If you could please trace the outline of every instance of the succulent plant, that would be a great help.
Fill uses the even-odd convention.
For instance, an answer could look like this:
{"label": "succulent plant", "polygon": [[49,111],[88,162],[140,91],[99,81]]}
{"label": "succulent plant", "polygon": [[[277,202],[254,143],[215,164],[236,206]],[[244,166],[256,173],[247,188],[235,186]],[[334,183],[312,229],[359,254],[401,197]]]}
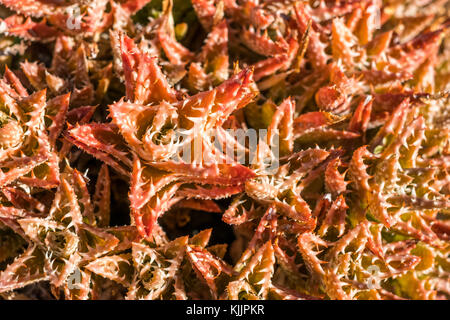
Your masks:
{"label": "succulent plant", "polygon": [[[4,72],[0,82],[0,299],[50,298],[78,299],[450,299],[450,223],[450,117],[449,99],[450,81],[450,6],[444,1],[347,0],[329,1],[201,0],[124,0],[80,1],[0,0],[0,63]],[[233,232],[225,244],[217,242],[220,227]],[[200,228],[192,227],[202,218],[216,221]]]}

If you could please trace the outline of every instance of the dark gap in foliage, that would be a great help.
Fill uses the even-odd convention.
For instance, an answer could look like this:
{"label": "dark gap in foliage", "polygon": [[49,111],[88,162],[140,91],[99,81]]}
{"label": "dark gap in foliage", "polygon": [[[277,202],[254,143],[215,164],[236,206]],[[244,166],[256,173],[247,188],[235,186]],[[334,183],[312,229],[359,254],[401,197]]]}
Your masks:
{"label": "dark gap in foliage", "polygon": [[[229,254],[229,250],[231,245],[236,238],[232,226],[222,221],[222,214],[194,210],[180,209],[176,209],[168,212],[161,217],[159,221],[170,240],[187,235],[192,236],[205,229],[212,228],[212,234],[208,246],[219,244],[228,244],[228,249],[224,259],[226,261],[231,263],[231,258]],[[227,207],[226,203],[230,203],[230,199],[223,199],[216,202],[223,208]]]}

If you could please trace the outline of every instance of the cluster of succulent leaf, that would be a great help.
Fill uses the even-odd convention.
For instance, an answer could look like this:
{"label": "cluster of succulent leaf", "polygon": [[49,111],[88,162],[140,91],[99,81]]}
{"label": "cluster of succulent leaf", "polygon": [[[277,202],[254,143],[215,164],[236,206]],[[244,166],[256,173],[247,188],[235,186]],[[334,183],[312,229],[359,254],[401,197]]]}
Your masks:
{"label": "cluster of succulent leaf", "polygon": [[[450,101],[450,2],[438,0],[329,0],[307,1],[275,0],[76,0],[66,1],[0,0],[0,62],[4,74],[0,81],[0,299],[32,299],[36,290],[46,291],[47,296],[58,299],[450,299]],[[215,229],[207,229],[176,238],[170,236],[160,220],[195,211],[216,216],[233,228],[235,240],[230,243],[207,245]],[[216,146],[218,141],[249,155],[252,145],[235,140],[229,130],[267,129],[267,138],[279,138],[279,167],[267,171],[273,148],[262,139],[258,140],[256,161],[243,163]],[[129,211],[111,210],[112,189],[116,183],[126,185]],[[192,162],[176,156],[182,146],[201,145]],[[87,158],[96,159],[95,178],[81,171]],[[129,215],[129,225],[113,225],[119,215]]]}

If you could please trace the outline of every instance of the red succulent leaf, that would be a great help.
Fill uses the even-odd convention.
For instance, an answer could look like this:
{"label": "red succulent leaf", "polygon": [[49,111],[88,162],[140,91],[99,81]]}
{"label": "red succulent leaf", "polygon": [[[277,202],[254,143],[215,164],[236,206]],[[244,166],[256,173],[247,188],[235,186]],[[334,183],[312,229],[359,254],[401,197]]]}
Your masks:
{"label": "red succulent leaf", "polygon": [[349,124],[348,130],[351,131],[364,133],[367,130],[370,118],[372,107],[373,100],[370,96],[366,98],[362,98],[355,111]]}
{"label": "red succulent leaf", "polygon": [[254,289],[258,296],[260,296],[264,299],[267,298],[271,284],[271,280],[274,270],[275,257],[272,243],[269,241],[262,246],[261,246],[240,271],[238,278],[241,281],[246,280]]}
{"label": "red succulent leaf", "polygon": [[272,121],[268,129],[267,137],[268,141],[272,141],[274,137],[275,132],[273,131],[278,131],[279,139],[280,156],[283,156],[292,152],[294,143],[293,138],[293,119],[295,108],[295,104],[292,100],[288,98],[282,102],[273,116]]}
{"label": "red succulent leaf", "polygon": [[6,26],[6,30],[4,32],[24,39],[33,41],[40,40],[51,40],[58,36],[59,32],[55,27],[48,26],[45,20],[38,22],[34,22],[30,17],[26,18],[20,15],[12,15],[3,20],[0,19],[1,23],[2,23]]}
{"label": "red succulent leaf", "polygon": [[162,15],[160,25],[157,31],[157,36],[159,43],[161,46],[170,63],[177,65],[182,65],[191,61],[194,57],[193,53],[191,52],[175,39],[175,35],[174,30],[172,12],[173,2],[172,0],[164,1],[164,6]]}
{"label": "red succulent leaf", "polygon": [[143,237],[148,238],[146,237],[152,238],[152,234],[154,227],[157,223],[157,219],[167,211],[176,203],[182,199],[175,197],[179,184],[174,183],[167,186],[156,192],[142,207],[138,207],[134,200],[135,196],[133,190],[130,197],[131,209],[138,232]]}
{"label": "red succulent leaf", "polygon": [[348,182],[345,181],[344,174],[342,174],[338,171],[338,167],[342,164],[339,158],[335,158],[329,162],[325,171],[325,186],[326,190],[334,196],[338,196],[337,195],[345,192]]}
{"label": "red succulent leaf", "polygon": [[342,236],[344,234],[345,228],[346,209],[348,209],[348,207],[343,196],[341,194],[332,204],[329,210],[327,211],[323,221],[317,233],[322,236],[326,234],[329,227],[333,226],[338,229],[338,236]]}
{"label": "red succulent leaf", "polygon": [[57,139],[63,130],[64,124],[69,106],[70,100],[70,93],[64,95],[58,96],[52,99],[47,102],[47,108],[46,117],[50,119],[52,123],[48,128],[50,145],[54,146]]}
{"label": "red succulent leaf", "polygon": [[196,199],[185,199],[178,202],[176,206],[180,208],[184,208],[201,211],[209,212],[218,213],[222,212],[221,208],[213,201],[212,200]]}
{"label": "red succulent leaf", "polygon": [[8,68],[8,66],[5,66],[4,75],[4,79],[10,86],[10,87],[14,89],[20,97],[24,97],[28,96],[28,93],[26,89],[23,85],[19,78],[17,77],[15,73]]}
{"label": "red succulent leaf", "polygon": [[110,219],[110,213],[111,191],[111,181],[107,165],[103,164],[101,167],[97,178],[97,182],[95,188],[95,193],[93,199],[93,212],[96,219],[96,225],[101,227],[105,227],[109,225]]}
{"label": "red succulent leaf", "polygon": [[217,293],[218,289],[215,280],[223,273],[230,275],[232,274],[232,269],[224,262],[220,259],[211,254],[210,252],[203,248],[195,246],[186,246],[186,254],[190,262],[193,266],[199,279],[205,281],[211,291],[212,296],[216,299],[218,295]]}
{"label": "red succulent leaf", "polygon": [[[316,24],[312,23],[312,27],[309,31],[309,43],[307,51],[308,56],[312,61],[314,68],[321,68],[325,66],[329,57],[325,52],[326,45],[320,41],[320,33],[316,29]],[[301,34],[305,33],[308,28],[309,23],[312,19],[310,15],[307,12],[305,7],[303,3],[297,3],[294,7],[297,23],[298,30]]]}
{"label": "red succulent leaf", "polygon": [[[26,251],[19,256],[4,270],[0,274],[0,291],[4,292],[16,289],[39,281],[48,280],[50,275],[45,272],[42,261],[44,260],[44,256],[42,252],[34,246],[30,246]],[[11,277],[12,273],[16,277]]]}
{"label": "red succulent leaf", "polygon": [[108,124],[104,124],[90,123],[92,124],[78,125],[74,127],[69,127],[68,133],[65,137],[69,141],[75,145],[103,161],[125,176],[128,176],[128,170],[131,166],[131,161],[128,156],[128,152],[125,146],[123,139],[114,125]]}
{"label": "red succulent leaf", "polygon": [[223,7],[218,9],[219,5],[215,3],[217,1],[211,0],[192,0],[192,5],[199,20],[205,30],[210,30],[214,24],[216,16],[218,15],[217,10],[222,10],[223,11]]}
{"label": "red succulent leaf", "polygon": [[61,5],[54,1],[30,0],[25,0],[18,2],[14,0],[1,0],[1,4],[17,12],[28,15],[28,16],[39,17],[52,15],[56,12],[60,12],[65,9],[65,5]]}
{"label": "red succulent leaf", "polygon": [[274,41],[270,39],[266,30],[261,34],[252,27],[248,29],[244,31],[242,35],[242,40],[246,46],[255,52],[262,55],[267,56],[271,56],[286,53],[289,47],[288,43],[280,36]]}
{"label": "red succulent leaf", "polygon": [[388,50],[387,54],[395,60],[391,64],[394,72],[403,70],[409,72],[414,72],[417,68],[420,65],[438,49],[439,43],[443,32],[442,28],[438,30],[422,34],[406,43],[395,46]]}
{"label": "red succulent leaf", "polygon": [[[286,44],[286,49],[284,52],[277,54],[272,57],[260,61],[254,64],[254,76],[256,82],[267,76],[273,75],[276,71],[285,71],[289,69],[293,62],[297,54],[299,47],[298,42],[295,38],[291,37]],[[268,80],[265,80],[263,85],[267,85]],[[261,83],[259,83],[259,87],[262,91]]]}
{"label": "red succulent leaf", "polygon": [[186,179],[186,184],[183,185],[178,192],[178,194],[189,199],[191,198],[204,199],[206,200],[211,199],[218,199],[227,198],[233,195],[241,193],[244,189],[244,185],[232,185],[228,186],[214,185],[191,185],[188,183],[190,179]]}
{"label": "red succulent leaf", "polygon": [[130,14],[136,13],[138,11],[150,2],[152,1],[150,0],[127,0],[121,3],[121,7],[127,11]]}
{"label": "red succulent leaf", "polygon": [[120,35],[120,46],[122,62],[126,86],[126,95],[127,99],[136,103],[146,104],[151,103],[157,103],[164,100],[168,102],[176,102],[176,97],[174,90],[170,88],[165,77],[161,71],[158,65],[155,57],[151,57],[138,48],[132,39],[124,35]]}

